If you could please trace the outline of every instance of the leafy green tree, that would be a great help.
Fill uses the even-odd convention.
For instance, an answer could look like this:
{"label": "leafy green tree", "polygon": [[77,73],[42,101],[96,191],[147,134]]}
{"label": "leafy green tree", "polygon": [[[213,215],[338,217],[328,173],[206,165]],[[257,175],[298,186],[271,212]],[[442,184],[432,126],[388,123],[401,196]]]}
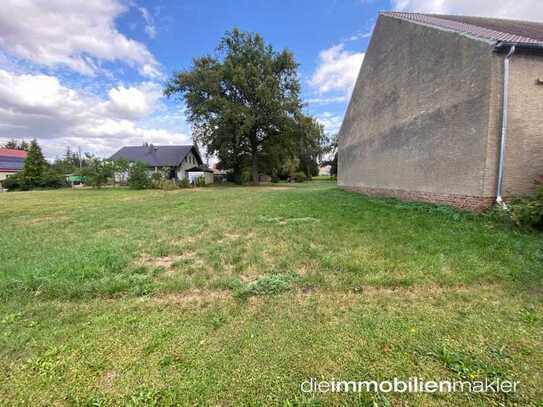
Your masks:
{"label": "leafy green tree", "polygon": [[69,174],[73,173],[80,168],[74,163],[75,154],[72,152],[70,147],[68,146],[64,155],[61,159],[56,159],[52,166],[55,170],[61,173],[65,174]]}
{"label": "leafy green tree", "polygon": [[327,138],[324,132],[323,126],[317,122],[317,120],[310,116],[300,115],[297,119],[297,126],[300,133],[297,138],[298,142],[298,148],[297,155],[300,163],[299,170],[303,172],[308,179],[319,174],[319,162],[326,148]]}
{"label": "leafy green tree", "polygon": [[108,183],[109,180],[113,177],[114,173],[114,168],[113,163],[105,160],[100,159],[96,157],[92,156],[92,158],[89,158],[87,166],[83,167],[79,173],[85,177],[85,183],[90,186],[100,188]]}
{"label": "leafy green tree", "polygon": [[135,189],[146,189],[151,187],[151,179],[148,173],[147,167],[144,162],[139,161],[132,164],[129,169],[128,178],[128,184],[130,188]]}
{"label": "leafy green tree", "polygon": [[119,159],[114,162],[114,169],[115,175],[119,177],[120,183],[123,184],[126,182],[127,175],[129,168],[129,161],[125,159]]}
{"label": "leafy green tree", "polygon": [[297,72],[298,65],[289,51],[285,50],[278,52],[265,42],[259,34],[248,33],[235,29],[226,33],[217,47],[218,57],[206,56],[194,60],[191,70],[177,73],[169,81],[164,91],[167,96],[180,95],[184,98],[189,113],[188,117],[193,126],[196,141],[205,146],[209,154],[216,154],[226,167],[232,169],[238,180],[244,166],[249,164],[253,182],[258,183],[259,166],[260,160],[272,151],[276,151],[293,132],[286,131],[297,113],[301,111],[300,88]]}
{"label": "leafy green tree", "polygon": [[30,144],[27,156],[25,160],[23,169],[22,173],[23,177],[31,179],[42,176],[47,169],[48,168],[48,164],[44,157],[40,147],[38,144],[36,139],[33,139]]}
{"label": "leafy green tree", "polygon": [[325,165],[330,165],[330,175],[334,177],[338,176],[337,175],[338,159],[338,154],[337,149],[338,145],[337,140],[337,135],[334,135],[329,138],[328,144],[323,148],[323,153],[333,158],[324,161],[320,164]]}

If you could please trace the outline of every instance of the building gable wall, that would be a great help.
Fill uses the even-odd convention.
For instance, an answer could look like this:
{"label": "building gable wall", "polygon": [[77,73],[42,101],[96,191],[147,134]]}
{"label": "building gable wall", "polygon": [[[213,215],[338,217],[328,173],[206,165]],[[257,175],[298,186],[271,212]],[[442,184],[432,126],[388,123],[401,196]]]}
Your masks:
{"label": "building gable wall", "polygon": [[187,155],[183,161],[179,166],[177,170],[177,175],[178,179],[182,179],[187,177],[186,170],[187,170],[198,165],[197,157],[193,154],[192,150],[191,152],[187,154]]}
{"label": "building gable wall", "polygon": [[485,171],[491,90],[493,44],[455,33],[380,15],[354,90],[339,136],[338,184],[344,187],[363,190],[372,189],[399,191],[414,191],[434,195],[455,194],[466,196],[484,196],[483,182]]}

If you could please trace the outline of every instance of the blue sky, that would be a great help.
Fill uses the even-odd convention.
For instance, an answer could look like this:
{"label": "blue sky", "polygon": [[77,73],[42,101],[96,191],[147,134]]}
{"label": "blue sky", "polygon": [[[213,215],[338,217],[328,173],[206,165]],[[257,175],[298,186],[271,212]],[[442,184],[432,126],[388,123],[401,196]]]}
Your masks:
{"label": "blue sky", "polygon": [[162,85],[173,71],[190,68],[192,58],[213,52],[223,33],[235,27],[260,34],[278,50],[287,48],[293,52],[300,65],[299,73],[308,112],[318,118],[331,134],[338,130],[375,23],[380,10],[399,10],[492,16],[538,20],[543,19],[543,7],[537,7],[538,0],[375,0],[248,1],[100,0],[26,0],[4,0],[0,13],[0,142],[12,138],[38,138],[49,158],[61,155],[68,145],[104,156],[111,154],[122,145],[152,142],[159,144],[191,143],[190,128],[184,117],[183,106],[161,97]]}

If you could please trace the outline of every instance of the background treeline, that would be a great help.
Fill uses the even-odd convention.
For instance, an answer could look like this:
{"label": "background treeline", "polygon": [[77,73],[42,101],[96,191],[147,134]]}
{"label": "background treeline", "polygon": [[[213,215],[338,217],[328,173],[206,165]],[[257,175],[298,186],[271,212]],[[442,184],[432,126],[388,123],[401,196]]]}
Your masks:
{"label": "background treeline", "polygon": [[25,160],[23,169],[19,173],[10,176],[2,182],[2,187],[12,191],[26,191],[36,189],[53,189],[70,186],[69,176],[79,177],[81,183],[87,186],[98,188],[108,185],[112,186],[125,185],[133,189],[162,189],[167,190],[179,188],[187,188],[193,186],[205,186],[205,180],[197,179],[194,185],[190,184],[187,178],[178,182],[168,179],[168,174],[160,171],[151,174],[145,163],[141,162],[130,163],[126,160],[119,160],[113,161],[97,157],[89,153],[81,154],[75,152],[68,147],[62,158],[58,158],[51,165],[44,157],[42,151],[36,140],[30,142],[11,140],[1,147],[27,151],[28,155]]}

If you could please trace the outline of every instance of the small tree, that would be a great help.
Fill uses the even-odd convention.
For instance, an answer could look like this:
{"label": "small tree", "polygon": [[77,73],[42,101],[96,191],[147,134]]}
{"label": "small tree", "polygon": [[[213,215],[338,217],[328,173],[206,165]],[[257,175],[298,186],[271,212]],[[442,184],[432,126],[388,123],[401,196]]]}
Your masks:
{"label": "small tree", "polygon": [[88,160],[88,165],[81,170],[81,175],[85,177],[85,184],[98,188],[103,187],[101,186],[106,185],[110,178],[112,178],[114,172],[112,163],[95,157],[93,157]]}
{"label": "small tree", "polygon": [[135,189],[145,189],[150,188],[151,184],[151,180],[147,170],[147,165],[143,162],[139,161],[131,165],[129,169],[128,176],[128,184],[130,188]]}
{"label": "small tree", "polygon": [[120,183],[123,184],[127,181],[126,178],[129,168],[129,163],[127,160],[123,159],[119,159],[114,162],[114,166],[115,178],[118,174],[119,175]]}

